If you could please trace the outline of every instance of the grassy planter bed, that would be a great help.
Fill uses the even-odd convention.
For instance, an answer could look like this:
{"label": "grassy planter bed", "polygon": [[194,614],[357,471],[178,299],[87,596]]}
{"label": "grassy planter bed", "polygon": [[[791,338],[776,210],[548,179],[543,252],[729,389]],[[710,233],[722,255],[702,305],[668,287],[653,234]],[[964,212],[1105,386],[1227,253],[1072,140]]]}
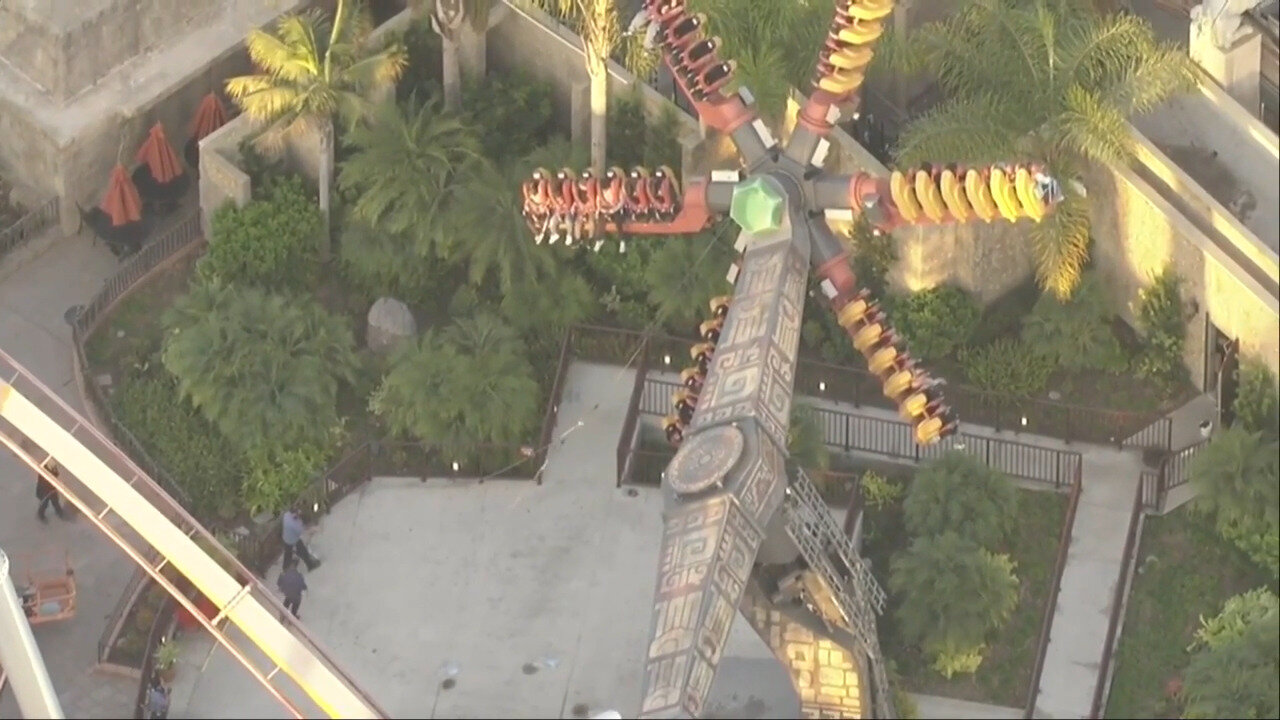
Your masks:
{"label": "grassy planter bed", "polygon": [[[1011,540],[1000,551],[1009,554],[1016,564],[1015,572],[1020,582],[1018,606],[1008,623],[991,637],[983,662],[976,673],[946,679],[932,669],[927,658],[899,638],[894,616],[895,599],[891,597],[880,623],[881,644],[885,654],[895,663],[907,691],[1011,707],[1024,705],[1036,658],[1036,644],[1051,587],[1057,544],[1068,503],[1066,494],[1019,489],[1017,521]],[[865,514],[863,545],[864,555],[870,559],[877,579],[887,588],[891,556],[907,547],[908,541],[900,502],[879,509],[868,507]]]}
{"label": "grassy planter bed", "polygon": [[1248,560],[1242,553],[1197,520],[1186,505],[1162,517],[1147,518],[1135,562],[1137,568],[1114,662],[1115,668],[1105,713],[1106,718],[1178,718],[1181,708],[1171,692],[1191,658],[1187,652],[1202,618],[1215,616],[1229,597],[1263,585],[1276,590],[1276,581]]}

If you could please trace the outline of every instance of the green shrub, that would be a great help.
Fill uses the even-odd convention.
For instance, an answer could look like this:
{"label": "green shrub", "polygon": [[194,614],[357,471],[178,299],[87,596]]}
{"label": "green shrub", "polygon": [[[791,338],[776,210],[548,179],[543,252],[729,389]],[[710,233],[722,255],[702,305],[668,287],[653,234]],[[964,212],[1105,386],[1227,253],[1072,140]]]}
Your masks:
{"label": "green shrub", "polygon": [[1127,366],[1128,361],[1109,324],[1114,316],[1096,273],[1091,271],[1085,274],[1072,297],[1064,303],[1051,293],[1043,294],[1023,322],[1022,339],[1029,348],[1052,363],[1069,370],[1097,370],[1120,372]]}
{"label": "green shrub", "polygon": [[665,108],[661,117],[653,121],[647,119],[640,89],[638,85],[629,92],[611,100],[608,111],[608,144],[609,164],[628,169],[641,165],[651,168],[667,165],[680,173],[681,147],[679,141],[679,119],[674,110]]}
{"label": "green shrub", "polygon": [[442,79],[442,42],[440,36],[430,28],[428,21],[424,18],[410,25],[401,38],[408,56],[408,66],[398,82],[396,92],[398,100],[403,100],[413,95],[424,98],[433,95],[440,96]]}
{"label": "green shrub", "polygon": [[949,356],[955,350],[967,342],[977,325],[981,312],[977,304],[967,292],[952,286],[939,286],[917,292],[894,302],[892,321],[899,333],[903,336],[912,355],[921,359],[936,360]]}
{"label": "green shrub", "polygon": [[1245,360],[1237,370],[1239,383],[1236,397],[1232,405],[1232,411],[1235,417],[1234,422],[1250,432],[1256,432],[1273,441],[1280,441],[1280,390],[1278,390],[1276,376],[1266,365],[1256,360]]}
{"label": "green shrub", "polygon": [[830,466],[830,452],[826,444],[823,429],[815,407],[809,403],[796,401],[792,403],[790,424],[788,434],[788,458],[803,470],[822,471]]}
{"label": "green shrub", "polygon": [[244,504],[253,515],[263,512],[277,514],[290,506],[312,485],[326,468],[340,442],[340,436],[335,436],[327,442],[318,443],[312,442],[292,447],[264,446],[249,455],[246,475],[242,489]]}
{"label": "green shrub", "polygon": [[887,277],[893,266],[898,261],[895,240],[892,234],[874,229],[863,216],[859,216],[850,233],[849,237],[853,255],[853,268],[859,284],[872,292],[875,297],[883,298],[887,295],[888,289]]}
{"label": "green shrub", "polygon": [[1230,598],[1219,615],[1207,621],[1203,619],[1184,678],[1180,699],[1185,703],[1182,718],[1280,718],[1280,603],[1274,593],[1263,588]]}
{"label": "green shrub", "polygon": [[1139,328],[1143,336],[1143,349],[1138,361],[1138,370],[1143,376],[1166,385],[1172,385],[1186,376],[1186,370],[1183,361],[1186,329],[1181,290],[1181,279],[1169,268],[1153,279],[1152,284],[1142,290],[1140,294],[1137,317]]}
{"label": "green shrub", "polygon": [[483,444],[514,445],[528,442],[541,414],[537,382],[518,333],[488,313],[462,319],[443,331],[428,330],[417,343],[403,345],[393,357],[390,371],[370,400],[370,409],[381,418],[396,435],[410,437],[438,448],[446,449],[468,461],[485,452],[476,446]]}
{"label": "green shrub", "polygon": [[353,333],[345,320],[331,315],[315,301],[291,298],[251,288],[238,288],[214,283],[197,287],[165,314],[166,337],[162,354],[163,365],[177,378],[182,394],[231,440],[246,451],[260,447],[265,442],[282,445],[321,442],[338,422],[336,402],[339,381],[352,379],[357,362]]}
{"label": "green shrub", "polygon": [[897,503],[902,500],[906,490],[903,485],[891,479],[885,477],[873,471],[866,471],[861,478],[861,491],[864,501],[869,508],[880,510]]}
{"label": "green shrub", "polygon": [[190,502],[189,510],[200,520],[232,516],[237,509],[245,463],[241,454],[187,401],[180,396],[176,382],[168,374],[154,372],[125,378],[110,396],[110,405],[116,417],[142,444],[146,451],[179,486]]}
{"label": "green shrub", "polygon": [[260,198],[264,196],[267,188],[271,182],[279,178],[287,176],[288,172],[282,155],[268,155],[259,150],[254,141],[254,137],[250,136],[239,143],[238,148],[240,159],[239,166],[249,178],[253,198]]}
{"label": "green shrub", "polygon": [[933,536],[949,531],[986,549],[994,549],[1008,538],[1017,514],[1017,489],[1008,477],[971,456],[959,451],[950,451],[921,467],[914,477],[904,502],[904,524],[913,537]]}
{"label": "green shrub", "polygon": [[1016,397],[1032,398],[1039,394],[1045,389],[1054,365],[1033,350],[1025,342],[1003,338],[985,346],[964,348],[957,355],[969,383],[977,388],[991,392]]}
{"label": "green shrub", "polygon": [[212,237],[206,253],[196,266],[199,276],[204,282],[217,281],[274,289],[301,290],[313,286],[318,276],[317,240],[322,230],[322,218],[317,206],[299,178],[291,177],[268,181],[264,198],[250,201],[243,209],[228,205],[215,212],[212,222]]}
{"label": "green shrub", "polygon": [[940,535],[916,538],[910,546],[891,561],[890,588],[901,599],[896,615],[903,638],[917,646],[933,660],[935,669],[947,677],[959,672],[975,672],[981,661],[987,636],[1008,621],[1018,603],[1019,582],[1014,573],[1014,563],[1006,556],[994,554],[950,531]]}
{"label": "green shrub", "polygon": [[1191,482],[1198,492],[1192,506],[1196,511],[1205,515],[1223,538],[1236,545],[1252,559],[1275,574],[1280,570],[1280,462],[1276,443],[1237,426],[1218,432],[1207,446],[1194,456],[1188,469]]}
{"label": "green shrub", "polygon": [[511,158],[527,156],[547,142],[553,131],[553,90],[551,84],[516,73],[494,73],[486,76],[483,81],[466,83],[463,88],[462,105],[464,113],[478,130],[482,152],[495,163],[501,163]]}

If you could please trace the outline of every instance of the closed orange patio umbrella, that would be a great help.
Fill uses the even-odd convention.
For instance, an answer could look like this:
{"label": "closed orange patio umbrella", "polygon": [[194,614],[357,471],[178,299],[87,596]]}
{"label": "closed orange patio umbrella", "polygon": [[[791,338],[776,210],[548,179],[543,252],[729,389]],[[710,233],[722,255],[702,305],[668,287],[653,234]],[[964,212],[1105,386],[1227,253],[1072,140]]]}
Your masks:
{"label": "closed orange patio umbrella", "polygon": [[140,221],[142,205],[138,190],[126,171],[123,165],[118,163],[112,170],[108,185],[102,201],[98,207],[110,218],[112,227],[118,227]]}
{"label": "closed orange patio umbrella", "polygon": [[166,137],[162,123],[157,122],[151,129],[147,138],[139,149],[136,158],[136,163],[146,163],[154,180],[160,184],[167,184],[183,173],[183,168]]}
{"label": "closed orange patio umbrella", "polygon": [[226,112],[216,93],[210,92],[202,100],[196,111],[193,121],[192,138],[197,141],[209,135],[227,122]]}

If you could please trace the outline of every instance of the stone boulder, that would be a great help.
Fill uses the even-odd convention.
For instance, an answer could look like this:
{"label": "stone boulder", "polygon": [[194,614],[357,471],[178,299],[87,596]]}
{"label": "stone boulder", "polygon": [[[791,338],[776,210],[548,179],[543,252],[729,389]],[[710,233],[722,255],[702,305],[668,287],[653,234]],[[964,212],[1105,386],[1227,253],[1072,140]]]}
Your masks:
{"label": "stone boulder", "polygon": [[403,341],[413,339],[417,333],[416,321],[407,305],[400,301],[389,297],[382,297],[373,304],[367,316],[366,344],[371,350],[379,354],[388,354]]}

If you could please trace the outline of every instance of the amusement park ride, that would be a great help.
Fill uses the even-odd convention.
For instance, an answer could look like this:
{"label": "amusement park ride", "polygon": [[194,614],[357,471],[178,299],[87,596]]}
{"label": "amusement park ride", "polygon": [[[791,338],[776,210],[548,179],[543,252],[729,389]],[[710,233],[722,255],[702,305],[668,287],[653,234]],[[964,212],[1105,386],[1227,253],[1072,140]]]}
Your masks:
{"label": "amusement park ride", "polygon": [[698,233],[718,216],[728,214],[743,229],[735,246],[742,254],[728,273],[734,294],[711,300],[712,318],[703,324],[664,430],[678,450],[663,476],[666,505],[650,642],[643,676],[642,717],[696,717],[701,714],[735,614],[741,611],[790,672],[805,717],[894,717],[894,708],[876,633],[875,614],[882,609],[885,595],[802,471],[788,471],[786,446],[802,315],[810,267],[843,328],[907,420],[917,444],[933,444],[955,433],[958,420],[938,392],[940,383],[920,368],[867,291],[858,289],[845,246],[827,224],[828,216],[861,216],[879,233],[912,224],[1042,220],[1062,197],[1057,183],[1037,166],[922,167],[877,178],[864,173],[837,176],[822,170],[830,145],[826,137],[860,86],[894,0],[837,0],[833,22],[818,60],[813,93],[801,109],[789,141],[782,147],[756,114],[746,88],[728,94],[736,65],[719,57],[720,39],[706,35],[706,16],[689,13],[683,0],[647,0],[631,28],[661,46],[664,61],[704,125],[731,138],[741,157],[741,169],[690,181],[682,191],[672,169],[610,169],[598,178],[589,172],[537,170],[522,186],[525,217],[537,243],[590,243],[597,252],[612,235]]}
{"label": "amusement park ride", "polygon": [[[743,254],[729,272],[733,295],[714,299],[665,429],[678,450],[664,475],[664,528],[640,711],[641,717],[698,717],[702,711],[736,611],[741,611],[790,672],[806,717],[894,717],[894,709],[875,628],[885,595],[802,471],[787,469],[787,435],[807,279],[812,268],[836,317],[907,419],[916,443],[934,444],[955,432],[957,419],[940,396],[938,382],[918,366],[868,293],[858,289],[843,243],[826,223],[828,215],[862,216],[880,233],[911,224],[1030,219],[1039,222],[1060,198],[1057,182],[1033,166],[925,167],[881,177],[824,173],[828,133],[859,87],[894,0],[837,0],[834,22],[819,56],[814,89],[783,148],[756,114],[746,88],[730,93],[735,64],[719,58],[719,39],[705,35],[706,17],[688,13],[683,0],[646,0],[633,28],[661,46],[666,65],[706,126],[731,138],[742,158],[742,169],[680,184],[673,170],[611,169],[598,178],[589,173],[537,171],[522,187],[525,215],[537,243],[590,241],[597,251],[613,235],[698,233],[726,213],[743,228],[736,246]],[[0,350],[0,444],[41,477],[201,624],[292,716],[303,717],[294,688],[280,682],[286,676],[326,715],[350,719],[387,715],[281,606],[275,596],[108,439],[5,353]],[[0,659],[24,715],[62,717],[28,624],[47,606],[52,618],[74,612],[74,585],[69,572],[56,585],[19,597],[9,583],[0,583]],[[192,598],[203,596],[217,611],[209,618]],[[67,471],[63,479],[47,470],[52,460]]]}

